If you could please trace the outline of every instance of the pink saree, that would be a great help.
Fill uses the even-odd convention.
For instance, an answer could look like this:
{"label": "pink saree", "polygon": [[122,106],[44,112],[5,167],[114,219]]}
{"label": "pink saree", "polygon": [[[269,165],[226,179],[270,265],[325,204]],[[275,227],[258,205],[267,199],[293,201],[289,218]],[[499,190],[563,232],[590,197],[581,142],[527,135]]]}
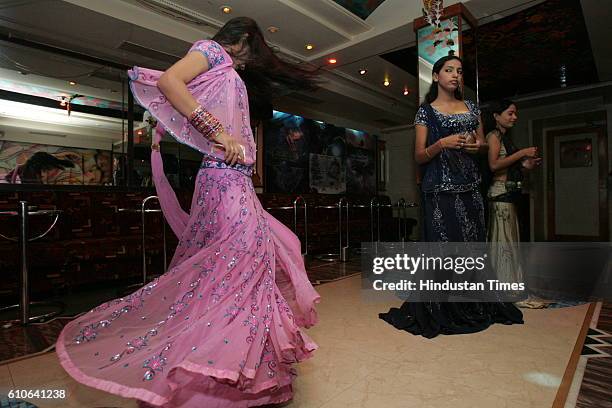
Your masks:
{"label": "pink saree", "polygon": [[172,407],[246,407],[284,402],[292,398],[293,364],[308,358],[317,347],[300,328],[314,325],[317,319],[314,306],[320,298],[308,280],[302,260],[300,242],[292,232],[263,209],[256,195],[250,176],[255,156],[255,146],[249,122],[248,100],[243,82],[233,69],[230,56],[214,41],[199,41],[189,50],[203,52],[208,58],[211,69],[195,78],[187,87],[201,104],[221,121],[230,134],[235,135],[246,150],[245,164],[227,166],[212,147],[168,102],[155,85],[162,72],[138,68],[130,71],[131,87],[137,101],[158,119],[157,143],[164,130],[180,141],[206,154],[197,177],[190,213],[183,211],[165,176],[160,152],[152,151],[152,166],[155,183],[165,217],[179,240],[179,244],[167,272],[127,297],[106,302],[71,322],[62,331],[56,346],[60,362],[69,374],[83,384],[155,406]]}

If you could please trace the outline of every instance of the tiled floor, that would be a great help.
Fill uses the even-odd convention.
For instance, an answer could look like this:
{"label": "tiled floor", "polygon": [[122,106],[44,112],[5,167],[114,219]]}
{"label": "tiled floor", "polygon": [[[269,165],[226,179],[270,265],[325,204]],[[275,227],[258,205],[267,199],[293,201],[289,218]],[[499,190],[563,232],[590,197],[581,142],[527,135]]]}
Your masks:
{"label": "tiled floor", "polygon": [[612,408],[612,303],[599,303],[597,307],[590,325],[584,344],[565,407],[570,408],[588,408],[592,407],[603,408]]}
{"label": "tiled floor", "polygon": [[[338,281],[316,286],[323,299],[319,307],[320,323],[308,332],[320,346],[314,358],[298,366],[299,376],[295,384],[295,397],[288,407],[295,408],[378,407],[449,407],[542,408],[551,406],[587,311],[588,305],[560,309],[524,310],[526,324],[519,326],[496,325],[481,333],[458,336],[442,336],[429,340],[398,331],[377,318],[377,313],[399,302],[375,303],[362,299],[359,276],[352,276]],[[82,386],[70,378],[60,366],[54,352],[0,367],[0,395],[11,389],[65,389],[68,397],[64,400],[30,400],[40,407],[137,407],[136,403]]]}

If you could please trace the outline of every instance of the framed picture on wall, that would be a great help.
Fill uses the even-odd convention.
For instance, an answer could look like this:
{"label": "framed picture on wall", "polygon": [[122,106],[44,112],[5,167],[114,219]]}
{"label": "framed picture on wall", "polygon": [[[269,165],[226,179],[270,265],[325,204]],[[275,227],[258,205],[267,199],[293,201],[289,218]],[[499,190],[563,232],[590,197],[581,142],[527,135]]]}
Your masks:
{"label": "framed picture on wall", "polygon": [[593,162],[592,155],[592,143],[591,139],[579,140],[565,141],[560,143],[560,167],[563,168],[586,167],[591,167]]}
{"label": "framed picture on wall", "polygon": [[[259,133],[260,140],[258,144],[258,162],[265,171],[265,193],[280,193],[301,194],[305,193],[375,195],[377,190],[377,150],[376,137],[364,131],[341,127],[321,121],[275,110],[272,118],[263,122],[263,136]],[[265,160],[259,160],[261,153],[265,153]],[[265,142],[265,149],[260,147]]]}

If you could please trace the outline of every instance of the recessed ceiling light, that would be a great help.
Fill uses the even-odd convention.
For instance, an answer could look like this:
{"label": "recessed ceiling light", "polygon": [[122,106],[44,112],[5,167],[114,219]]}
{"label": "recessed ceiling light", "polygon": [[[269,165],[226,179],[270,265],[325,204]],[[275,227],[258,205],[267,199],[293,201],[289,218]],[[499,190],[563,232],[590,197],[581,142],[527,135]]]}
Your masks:
{"label": "recessed ceiling light", "polygon": [[76,84],[76,82],[74,81],[69,81],[69,84],[73,86],[77,85]]}
{"label": "recessed ceiling light", "polygon": [[271,33],[275,33],[279,31],[279,28],[274,26],[271,26],[267,28],[267,32],[268,31]]}
{"label": "recessed ceiling light", "polygon": [[389,79],[385,79],[383,83],[384,86],[386,87],[390,86],[390,82]]}
{"label": "recessed ceiling light", "polygon": [[314,45],[312,44],[308,44],[304,47],[308,50],[312,50],[314,47]]}
{"label": "recessed ceiling light", "polygon": [[221,9],[224,14],[230,14],[232,12],[232,8],[230,6],[224,5],[220,7],[222,8]]}
{"label": "recessed ceiling light", "polygon": [[336,64],[337,63],[337,59],[333,58],[329,58],[331,59],[328,59],[328,63],[332,64]]}
{"label": "recessed ceiling light", "polygon": [[367,72],[368,71],[364,68],[363,68],[359,70],[359,74],[361,75],[365,75]]}
{"label": "recessed ceiling light", "polygon": [[406,96],[410,94],[410,92],[408,88],[405,88],[403,92],[403,95]]}

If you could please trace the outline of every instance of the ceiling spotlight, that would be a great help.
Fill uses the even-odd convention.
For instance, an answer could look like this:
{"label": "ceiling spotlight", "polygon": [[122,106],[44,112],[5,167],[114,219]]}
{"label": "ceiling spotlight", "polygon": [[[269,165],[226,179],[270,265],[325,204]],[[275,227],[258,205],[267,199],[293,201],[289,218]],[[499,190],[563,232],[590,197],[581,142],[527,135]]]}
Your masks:
{"label": "ceiling spotlight", "polygon": [[279,31],[279,28],[274,26],[271,26],[267,28],[267,31],[271,33],[275,33]]}
{"label": "ceiling spotlight", "polygon": [[336,64],[337,63],[337,59],[333,58],[329,58],[331,59],[328,59],[328,63],[332,64]]}
{"label": "ceiling spotlight", "polygon": [[221,9],[224,14],[230,14],[232,12],[232,8],[229,6],[223,5],[225,6],[221,6]]}
{"label": "ceiling spotlight", "polygon": [[359,74],[361,75],[365,75],[367,72],[368,71],[364,68],[363,68],[359,70]]}
{"label": "ceiling spotlight", "polygon": [[75,86],[76,84],[76,82],[74,81],[69,81],[69,83],[71,86]]}
{"label": "ceiling spotlight", "polygon": [[408,88],[405,88],[403,92],[403,95],[406,96],[410,94],[410,92]]}
{"label": "ceiling spotlight", "polygon": [[314,47],[314,45],[312,44],[308,44],[304,47],[308,50],[312,50]]}
{"label": "ceiling spotlight", "polygon": [[385,79],[383,83],[384,86],[386,87],[390,86],[390,81],[387,79]]}

